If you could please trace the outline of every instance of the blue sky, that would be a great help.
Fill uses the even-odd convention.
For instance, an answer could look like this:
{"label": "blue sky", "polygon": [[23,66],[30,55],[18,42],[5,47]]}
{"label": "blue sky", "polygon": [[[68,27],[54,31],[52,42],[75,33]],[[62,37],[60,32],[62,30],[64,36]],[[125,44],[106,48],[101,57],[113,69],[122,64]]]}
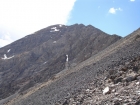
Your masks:
{"label": "blue sky", "polygon": [[76,23],[82,23],[86,25],[90,24],[102,30],[107,33],[112,34],[117,34],[121,36],[125,36],[129,34],[135,30],[140,27],[140,0],[131,0],[133,1],[127,0],[77,0],[75,3],[75,4],[71,13],[71,17],[69,21],[68,22],[69,25]]}
{"label": "blue sky", "polygon": [[140,0],[0,0],[0,47],[2,47],[29,34],[31,34],[41,29],[42,29],[51,25],[58,24],[70,25],[78,23],[80,24],[91,25],[102,30],[103,31],[109,34],[116,34],[124,37],[140,27]]}

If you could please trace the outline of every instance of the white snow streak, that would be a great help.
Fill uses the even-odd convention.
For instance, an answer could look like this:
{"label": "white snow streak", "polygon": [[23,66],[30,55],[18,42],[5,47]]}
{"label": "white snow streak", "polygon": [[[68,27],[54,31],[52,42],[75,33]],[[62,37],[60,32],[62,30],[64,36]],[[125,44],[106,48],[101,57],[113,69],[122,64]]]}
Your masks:
{"label": "white snow streak", "polygon": [[62,27],[61,23],[59,26],[60,27]]}
{"label": "white snow streak", "polygon": [[11,51],[11,49],[10,49],[6,51],[8,52],[7,53]]}
{"label": "white snow streak", "polygon": [[55,27],[52,27],[50,32],[55,32],[60,30]]}
{"label": "white snow streak", "polygon": [[5,55],[4,53],[4,58],[1,58],[4,60],[13,58],[15,56],[7,57],[6,53]]}
{"label": "white snow streak", "polygon": [[55,43],[56,43],[56,41],[52,42]]}
{"label": "white snow streak", "polygon": [[66,60],[68,63],[68,55],[65,56],[67,57]]}

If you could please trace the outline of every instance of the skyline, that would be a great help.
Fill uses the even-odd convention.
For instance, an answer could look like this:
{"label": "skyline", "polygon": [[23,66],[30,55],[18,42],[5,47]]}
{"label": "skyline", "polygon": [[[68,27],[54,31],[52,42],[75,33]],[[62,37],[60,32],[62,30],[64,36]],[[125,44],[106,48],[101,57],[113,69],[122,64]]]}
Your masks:
{"label": "skyline", "polygon": [[[140,9],[140,0],[103,0],[105,1],[97,0],[86,0],[88,1],[82,0],[77,0],[75,3],[75,4],[71,13],[72,15],[71,19],[70,19],[68,24],[80,23],[84,23],[86,25],[90,24],[97,28],[98,28],[107,33],[113,35],[111,34],[116,34],[121,36],[123,37],[129,34],[140,27],[140,12],[138,12]],[[77,14],[78,12],[78,16]]]}
{"label": "skyline", "polygon": [[0,0],[0,41],[0,47],[8,44],[27,35],[31,34],[41,29],[54,24],[66,24],[70,16],[71,11],[76,0],[35,0]]}
{"label": "skyline", "polygon": [[99,0],[58,0],[41,0],[43,1],[35,0],[0,0],[0,15],[1,13],[0,22],[0,47],[4,46],[27,35],[31,34],[39,30],[49,26],[52,25],[57,24],[72,25],[78,23],[78,24],[91,25],[109,34],[116,34],[123,37],[129,34],[140,27],[139,23],[140,21],[140,13],[138,12],[140,9],[140,0],[123,0],[125,1],[117,0],[107,0],[103,1]]}

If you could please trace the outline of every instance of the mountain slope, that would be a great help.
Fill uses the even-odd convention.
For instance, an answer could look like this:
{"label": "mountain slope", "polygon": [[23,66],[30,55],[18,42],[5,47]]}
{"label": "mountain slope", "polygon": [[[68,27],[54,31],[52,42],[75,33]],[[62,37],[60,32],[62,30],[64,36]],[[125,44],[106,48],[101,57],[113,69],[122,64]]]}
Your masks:
{"label": "mountain slope", "polygon": [[[20,94],[22,93],[31,87],[32,87],[38,83],[41,83],[49,80],[55,76],[56,74],[65,69],[70,69],[74,68],[74,67],[92,56],[103,50],[121,38],[122,37],[120,37],[116,35],[109,35],[94,27],[90,25],[89,26],[85,26],[81,24],[76,24],[71,26],[59,25],[54,25],[41,30],[34,33],[14,42],[13,43],[2,48],[0,48],[0,99],[3,99],[13,94],[18,92]],[[66,62],[66,58],[67,59],[66,55],[68,55],[68,62]]]}
{"label": "mountain slope", "polygon": [[[140,49],[139,44],[140,46],[140,29],[139,29],[128,36],[118,41],[102,51],[97,54],[93,55],[92,57],[77,65],[75,68],[67,70],[66,72],[58,75],[56,74],[55,78],[52,79],[41,87],[34,91],[27,91],[27,94],[25,93],[15,98],[16,99],[11,101],[6,105],[23,105],[27,104],[36,105],[45,105],[43,104],[50,105],[57,104],[64,105],[77,105],[77,104],[81,105],[90,104],[95,105],[96,103],[100,105],[104,105],[106,101],[106,103],[112,105],[119,105],[127,103],[134,105],[139,105],[139,93],[132,97],[134,95],[129,94],[129,91],[133,90],[132,92],[136,90],[137,92],[140,88],[138,84],[138,76],[140,76],[140,68],[139,63]],[[102,92],[103,88],[108,85],[115,86],[114,88],[117,89],[118,94],[123,90],[128,89],[127,97],[130,98],[130,102],[126,102],[125,101],[126,98],[125,93],[121,94],[125,96],[123,96],[119,98],[113,92],[112,96],[114,100],[111,103],[111,98],[109,101],[109,95],[103,95]],[[116,78],[111,80],[112,81],[110,84],[105,82],[107,80],[111,79],[114,74],[112,73],[111,72],[112,69],[115,73]],[[119,72],[122,73],[118,75],[119,71],[117,70],[124,70],[122,66],[124,65],[131,68],[127,68],[125,72]],[[93,82],[94,84],[91,90],[96,91],[91,94],[87,92],[91,91],[89,90],[89,84],[92,84]],[[115,83],[115,79],[120,79],[122,76],[124,81],[120,81],[118,80],[119,84],[118,85],[114,85],[117,81]],[[126,76],[131,76],[132,78],[131,72],[132,74],[136,74],[134,79],[129,79],[127,80]],[[133,84],[136,82],[138,85],[135,87],[131,84]],[[83,95],[82,98],[77,99],[79,95]],[[132,68],[137,66],[137,70]],[[84,94],[84,88],[87,93]],[[114,101],[116,96],[118,98]],[[82,99],[84,101],[79,101]],[[108,76],[109,71],[110,73]],[[90,100],[87,102],[85,101]],[[137,63],[137,65],[134,64]]]}
{"label": "mountain slope", "polygon": [[[140,56],[140,46],[139,48],[140,41],[139,37],[140,33],[140,29],[139,29],[128,36],[118,41],[102,51],[81,63],[76,66],[75,68],[67,70],[64,72],[57,73],[55,77],[48,82],[42,84],[42,87],[38,86],[36,86],[41,88],[38,88],[34,87],[33,90],[35,91],[27,91],[27,94],[25,93],[19,96],[13,100],[8,103],[8,105],[19,105],[31,104],[38,105],[38,104],[42,105],[47,104],[47,105],[51,105],[55,103],[63,103],[63,105],[67,105],[65,99],[67,96],[67,103],[68,105],[68,99],[74,95],[78,94],[82,89],[83,88],[87,88],[89,83],[97,81],[102,81],[106,76],[107,78],[107,73],[112,69],[118,70],[117,69],[121,66],[119,65],[123,65],[126,63],[131,61]],[[103,88],[102,86],[100,89],[101,84],[97,82],[97,86],[99,90],[100,95]],[[130,87],[134,89],[136,88],[134,87]],[[102,101],[102,100],[103,99],[99,100]]]}

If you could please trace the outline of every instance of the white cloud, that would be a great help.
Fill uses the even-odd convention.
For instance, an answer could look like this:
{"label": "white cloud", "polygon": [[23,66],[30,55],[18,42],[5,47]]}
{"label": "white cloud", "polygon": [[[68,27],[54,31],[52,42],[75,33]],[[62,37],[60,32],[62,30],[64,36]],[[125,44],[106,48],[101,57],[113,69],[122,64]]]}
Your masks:
{"label": "white cloud", "polygon": [[113,8],[110,8],[109,11],[109,13],[115,14],[116,12],[117,11]]}
{"label": "white cloud", "polygon": [[122,11],[122,9],[120,8],[113,8],[115,7],[109,9],[109,13],[114,14],[116,14],[117,11]]}
{"label": "white cloud", "polygon": [[[70,13],[73,8],[74,4],[76,0],[0,0],[0,26],[3,27],[4,27],[9,30],[10,29],[15,33],[17,34],[13,35],[10,36],[12,40],[16,40],[19,38],[23,37],[28,34],[32,33],[38,30],[46,27],[50,25],[57,24],[66,24],[68,20],[70,17]],[[0,42],[7,43],[8,40],[6,39],[2,39],[1,37]]]}
{"label": "white cloud", "polygon": [[0,39],[0,47],[2,47],[12,42],[13,42],[9,35],[7,34],[8,35],[3,35]]}
{"label": "white cloud", "polygon": [[123,10],[119,7],[118,9],[115,10],[121,11]]}
{"label": "white cloud", "polygon": [[131,0],[129,1],[134,2],[136,0]]}

